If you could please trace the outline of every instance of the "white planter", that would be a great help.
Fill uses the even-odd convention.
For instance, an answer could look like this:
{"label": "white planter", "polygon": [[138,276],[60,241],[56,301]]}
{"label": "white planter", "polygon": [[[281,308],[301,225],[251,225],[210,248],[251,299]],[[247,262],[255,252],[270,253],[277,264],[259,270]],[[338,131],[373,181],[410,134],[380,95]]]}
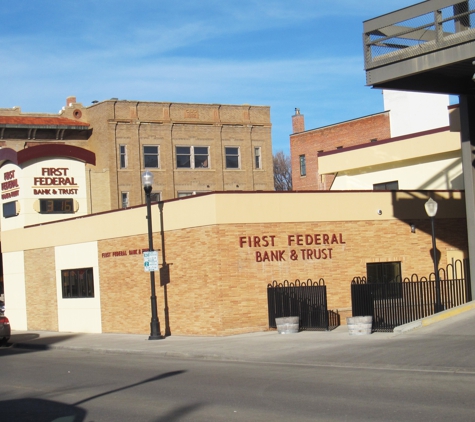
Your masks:
{"label": "white planter", "polygon": [[372,333],[372,316],[360,316],[356,317],[347,317],[347,323],[349,335],[364,335]]}
{"label": "white planter", "polygon": [[299,331],[299,317],[297,316],[295,317],[285,317],[275,318],[276,322],[277,328],[279,334],[287,334],[298,333]]}

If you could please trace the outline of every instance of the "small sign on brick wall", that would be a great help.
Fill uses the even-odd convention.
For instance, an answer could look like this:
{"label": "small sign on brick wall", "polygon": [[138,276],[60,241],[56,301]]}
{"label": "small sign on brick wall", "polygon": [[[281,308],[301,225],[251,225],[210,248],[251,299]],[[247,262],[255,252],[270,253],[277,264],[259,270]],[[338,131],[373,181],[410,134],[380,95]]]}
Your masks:
{"label": "small sign on brick wall", "polygon": [[158,252],[156,251],[148,251],[150,252],[145,252],[143,253],[144,261],[144,268],[145,272],[156,271],[160,270],[159,269],[158,260]]}

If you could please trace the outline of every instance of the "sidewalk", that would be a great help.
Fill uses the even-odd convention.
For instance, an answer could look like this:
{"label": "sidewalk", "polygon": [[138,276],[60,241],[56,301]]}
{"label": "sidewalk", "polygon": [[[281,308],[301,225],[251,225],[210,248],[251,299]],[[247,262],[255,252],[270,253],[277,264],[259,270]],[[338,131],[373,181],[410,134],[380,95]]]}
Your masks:
{"label": "sidewalk", "polygon": [[[427,352],[425,348],[429,346],[440,347],[447,341],[446,349],[455,343],[450,337],[473,343],[475,339],[475,301],[414,323],[399,327],[398,333],[373,333],[369,335],[349,335],[347,326],[341,326],[332,331],[303,331],[296,334],[279,334],[275,331],[260,332],[223,337],[178,336],[173,335],[162,340],[148,340],[148,335],[124,334],[86,334],[39,331],[13,331],[10,341],[13,348],[35,351],[55,349],[64,349],[85,352],[138,354],[161,357],[188,358],[208,360],[320,365],[383,366],[387,368],[411,365],[427,365]],[[429,362],[431,366],[453,367],[451,359],[459,355],[458,360],[462,364],[475,369],[475,365],[465,359],[460,347],[454,349],[450,358],[443,351]]]}
{"label": "sidewalk", "polygon": [[126,334],[95,334],[63,333],[43,331],[13,331],[10,341],[14,348],[18,348],[38,350],[65,349],[91,352],[141,354],[182,358],[194,358],[237,361],[274,360],[289,354],[298,349],[300,353],[314,353],[319,349],[355,342],[373,342],[377,339],[394,337],[394,333],[375,333],[364,336],[350,336],[346,326],[341,326],[332,331],[303,331],[296,334],[288,334],[282,335],[275,331],[251,333],[222,337],[179,336],[173,335],[160,340],[148,340],[148,335]]}

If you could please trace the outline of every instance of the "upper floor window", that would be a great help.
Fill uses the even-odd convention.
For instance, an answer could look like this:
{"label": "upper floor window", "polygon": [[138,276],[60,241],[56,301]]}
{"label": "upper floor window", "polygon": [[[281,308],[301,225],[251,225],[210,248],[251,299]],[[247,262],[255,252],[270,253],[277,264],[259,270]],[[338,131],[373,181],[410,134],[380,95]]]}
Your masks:
{"label": "upper floor window", "polygon": [[390,181],[392,182],[387,182],[375,184],[373,184],[373,190],[397,190],[399,189],[398,185],[398,181]]}
{"label": "upper floor window", "polygon": [[209,147],[187,146],[176,146],[176,164],[177,168],[209,168]]}
{"label": "upper floor window", "polygon": [[301,155],[299,156],[300,162],[300,175],[302,176],[306,176],[306,159],[305,155]]}
{"label": "upper floor window", "polygon": [[148,145],[150,146],[145,145],[144,147],[143,145],[143,162],[144,168],[159,168],[159,148],[157,145],[153,146]]}
{"label": "upper floor window", "polygon": [[122,169],[127,168],[128,163],[127,156],[127,150],[126,145],[120,145],[119,148],[120,162],[120,166],[118,166]]}
{"label": "upper floor window", "polygon": [[262,169],[261,151],[261,147],[255,147],[254,149],[254,153],[255,169]]}
{"label": "upper floor window", "polygon": [[177,197],[180,198],[196,195],[202,193],[206,193],[206,191],[178,191],[177,193]]}
{"label": "upper floor window", "polygon": [[161,199],[161,192],[152,191],[150,195],[151,202],[159,202]]}
{"label": "upper floor window", "polygon": [[240,164],[239,147],[225,147],[225,158],[226,168],[229,169],[238,169],[240,168]]}
{"label": "upper floor window", "polygon": [[122,209],[123,208],[128,208],[129,206],[129,192],[121,192]]}

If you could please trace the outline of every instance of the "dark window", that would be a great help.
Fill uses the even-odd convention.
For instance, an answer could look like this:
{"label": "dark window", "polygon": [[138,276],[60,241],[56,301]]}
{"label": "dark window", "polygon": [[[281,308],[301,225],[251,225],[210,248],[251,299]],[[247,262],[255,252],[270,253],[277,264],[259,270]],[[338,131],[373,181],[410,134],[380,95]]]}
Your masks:
{"label": "dark window", "polygon": [[143,146],[143,156],[144,168],[159,168],[159,147],[157,146]]}
{"label": "dark window", "polygon": [[176,147],[177,168],[191,168],[191,147]]}
{"label": "dark window", "polygon": [[375,184],[373,184],[373,190],[398,190],[398,181],[390,181],[392,182],[387,182]]}
{"label": "dark window", "polygon": [[80,269],[61,270],[62,288],[62,298],[94,298],[94,291],[93,268],[82,268]]}
{"label": "dark window", "polygon": [[209,168],[209,147],[185,146],[176,146],[176,164],[177,168]]}
{"label": "dark window", "polygon": [[3,217],[6,218],[12,217],[18,215],[17,208],[17,201],[11,201],[13,202],[8,202],[3,204]]}
{"label": "dark window", "polygon": [[151,192],[150,198],[151,200],[151,202],[159,202],[161,197],[161,193],[159,192]]}
{"label": "dark window", "polygon": [[261,153],[261,147],[255,147],[254,149],[255,165],[255,169],[260,169],[262,168]]}
{"label": "dark window", "polygon": [[300,162],[300,175],[302,176],[306,176],[306,160],[305,155],[301,155],[299,156]]}
{"label": "dark window", "polygon": [[239,169],[239,148],[237,147],[225,147],[225,152],[226,168],[229,169]]}
{"label": "dark window", "polygon": [[208,168],[208,147],[193,147],[194,159],[194,168]]}
{"label": "dark window", "polygon": [[129,206],[129,193],[127,192],[121,192],[122,206],[122,208],[128,208]]}
{"label": "dark window", "polygon": [[368,283],[380,285],[374,294],[374,299],[381,299],[398,298],[402,297],[401,270],[401,262],[380,262],[376,263],[367,263],[367,279]]}
{"label": "dark window", "polygon": [[126,145],[121,145],[119,146],[120,154],[120,168],[122,169],[127,168],[127,152]]}

